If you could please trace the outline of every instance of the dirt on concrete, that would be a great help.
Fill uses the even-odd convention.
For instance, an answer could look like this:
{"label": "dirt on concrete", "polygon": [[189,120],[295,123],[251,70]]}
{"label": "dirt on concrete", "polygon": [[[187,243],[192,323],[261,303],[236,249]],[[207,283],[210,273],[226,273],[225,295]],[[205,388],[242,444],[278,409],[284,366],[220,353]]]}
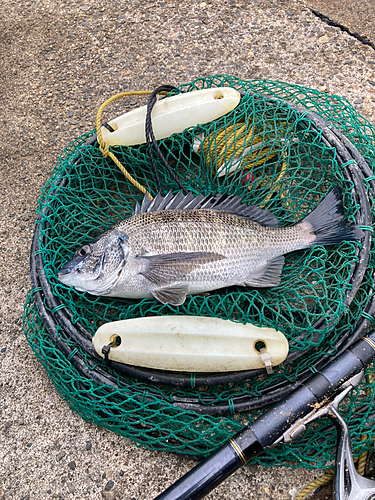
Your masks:
{"label": "dirt on concrete", "polygon": [[[265,78],[299,84],[346,97],[366,118],[375,124],[375,51],[339,29],[330,27],[315,16],[304,3],[294,0],[246,0],[176,1],[98,0],[37,0],[23,1],[3,0],[0,21],[0,43],[1,63],[0,80],[2,139],[0,143],[1,179],[0,202],[1,257],[0,322],[0,442],[0,500],[92,499],[150,500],[195,465],[187,458],[137,447],[129,440],[86,422],[68,407],[33,354],[22,332],[22,314],[26,293],[30,287],[28,259],[38,197],[60,153],[71,140],[94,128],[96,112],[101,103],[118,91],[152,89],[163,83],[178,85],[200,76],[227,73],[246,79]],[[290,499],[311,479],[321,475],[321,471],[300,469],[296,471],[285,467],[271,468],[252,465],[240,470],[206,497],[212,500],[259,499]],[[132,107],[129,100],[114,104],[105,116],[114,117]],[[136,105],[145,101],[132,98]]]}

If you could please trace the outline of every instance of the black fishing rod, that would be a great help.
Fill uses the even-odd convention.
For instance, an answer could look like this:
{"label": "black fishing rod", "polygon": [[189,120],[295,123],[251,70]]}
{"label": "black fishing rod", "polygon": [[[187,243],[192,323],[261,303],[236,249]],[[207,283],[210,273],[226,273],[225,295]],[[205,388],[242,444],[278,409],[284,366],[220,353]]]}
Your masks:
{"label": "black fishing rod", "polygon": [[[289,442],[300,436],[305,431],[306,424],[326,414],[334,419],[336,426],[340,429],[338,442],[346,442],[345,446],[339,445],[338,449],[336,482],[335,487],[339,499],[344,498],[339,491],[353,491],[352,499],[375,498],[375,483],[358,475],[353,467],[349,433],[345,423],[338,413],[337,408],[339,403],[353,387],[359,383],[363,375],[364,368],[370,364],[375,357],[375,329],[346,350],[338,357],[308,379],[296,390],[258,418],[223,445],[212,455],[203,461],[154,500],[200,500],[239,468],[266,449],[282,441]],[[350,472],[350,477],[343,473],[343,464]],[[368,497],[369,490],[374,496]],[[344,484],[350,482],[349,486]]]}

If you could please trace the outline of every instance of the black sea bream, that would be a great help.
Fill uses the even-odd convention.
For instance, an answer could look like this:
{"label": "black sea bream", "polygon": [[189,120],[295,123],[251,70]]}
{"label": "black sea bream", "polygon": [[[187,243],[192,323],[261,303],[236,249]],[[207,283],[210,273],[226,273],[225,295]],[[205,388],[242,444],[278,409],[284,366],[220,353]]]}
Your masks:
{"label": "black sea bream", "polygon": [[185,300],[187,295],[205,292],[233,285],[253,287],[271,287],[279,285],[284,261],[284,254],[318,245],[333,245],[345,240],[356,240],[363,237],[362,231],[353,223],[343,220],[342,196],[340,187],[335,187],[315,209],[301,221],[290,227],[279,228],[276,217],[267,211],[255,206],[246,206],[238,196],[217,194],[206,196],[179,193],[175,196],[170,193],[164,197],[159,194],[151,201],[146,194],[141,207],[137,204],[133,215],[117,224],[94,241],[85,245],[63,266],[58,275],[61,282],[94,295],[140,299],[154,297],[164,304],[181,305]]}

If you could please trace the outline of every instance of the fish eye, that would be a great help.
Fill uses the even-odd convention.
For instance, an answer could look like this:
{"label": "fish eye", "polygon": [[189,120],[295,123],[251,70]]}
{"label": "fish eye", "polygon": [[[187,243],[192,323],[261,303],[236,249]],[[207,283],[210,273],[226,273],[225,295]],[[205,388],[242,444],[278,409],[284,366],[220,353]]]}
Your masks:
{"label": "fish eye", "polygon": [[91,251],[91,249],[89,245],[85,245],[77,251],[78,255],[78,256],[83,257],[90,253]]}

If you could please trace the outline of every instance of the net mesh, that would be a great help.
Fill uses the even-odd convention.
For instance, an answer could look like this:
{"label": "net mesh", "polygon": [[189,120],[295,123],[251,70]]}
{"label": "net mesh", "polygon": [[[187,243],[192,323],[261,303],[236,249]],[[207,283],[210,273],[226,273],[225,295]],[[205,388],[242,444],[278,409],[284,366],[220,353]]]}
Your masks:
{"label": "net mesh", "polygon": [[[221,385],[195,386],[193,373],[191,387],[156,384],[117,372],[81,348],[58,323],[55,334],[69,347],[70,356],[65,354],[53,343],[35,305],[33,289],[29,294],[24,309],[24,329],[27,339],[60,393],[73,409],[86,419],[132,439],[135,443],[152,448],[204,456],[210,453],[265,409],[236,413],[232,404],[233,397],[256,397],[281,383],[293,383],[324,354],[334,355],[340,336],[352,333],[358,322],[364,319],[373,325],[373,318],[363,311],[373,295],[374,251],[371,247],[369,263],[360,287],[349,308],[345,300],[353,265],[358,259],[359,242],[346,242],[330,247],[316,247],[287,255],[280,286],[270,289],[225,288],[203,296],[190,296],[182,306],[172,307],[151,299],[138,300],[97,297],[66,287],[56,279],[57,272],[77,249],[132,213],[134,205],[144,197],[123,175],[110,159],[104,159],[97,143],[81,147],[94,132],[84,135],[66,147],[40,197],[38,211],[40,215],[38,253],[42,254],[47,279],[53,293],[70,313],[72,324],[80,324],[93,336],[98,327],[107,322],[154,315],[183,315],[206,316],[280,329],[288,339],[291,352],[304,352],[295,361],[279,366],[273,374]],[[334,148],[328,146],[312,122],[287,104],[292,102],[314,111],[341,131],[356,147],[370,166],[374,163],[375,128],[357,113],[346,99],[294,85],[264,80],[244,81],[229,75],[198,79],[179,88],[176,93],[215,86],[229,86],[247,92],[236,109],[216,121],[195,127],[158,142],[163,154],[186,188],[196,194],[223,193],[239,194],[246,203],[264,207],[277,217],[281,226],[294,224],[313,210],[328,191],[338,184],[343,188],[345,217],[353,221],[359,207],[353,196],[353,184],[345,175]],[[276,447],[256,459],[259,463],[320,468],[332,466],[336,437],[328,420],[323,419],[308,428],[302,441],[294,445]],[[358,389],[354,390],[340,407],[351,431],[355,456],[370,447],[375,431],[372,399],[371,369]],[[146,145],[131,147],[111,147],[112,151],[132,176],[152,194],[157,192]],[[191,399],[207,407],[225,402],[232,411],[216,416],[181,409],[175,403],[178,398]],[[102,366],[118,382],[112,387],[82,374],[70,360],[77,352],[90,371]],[[158,167],[164,189],[177,192],[178,188],[160,163]],[[52,315],[56,312],[45,301],[45,306]],[[368,192],[372,178],[364,180]]]}

